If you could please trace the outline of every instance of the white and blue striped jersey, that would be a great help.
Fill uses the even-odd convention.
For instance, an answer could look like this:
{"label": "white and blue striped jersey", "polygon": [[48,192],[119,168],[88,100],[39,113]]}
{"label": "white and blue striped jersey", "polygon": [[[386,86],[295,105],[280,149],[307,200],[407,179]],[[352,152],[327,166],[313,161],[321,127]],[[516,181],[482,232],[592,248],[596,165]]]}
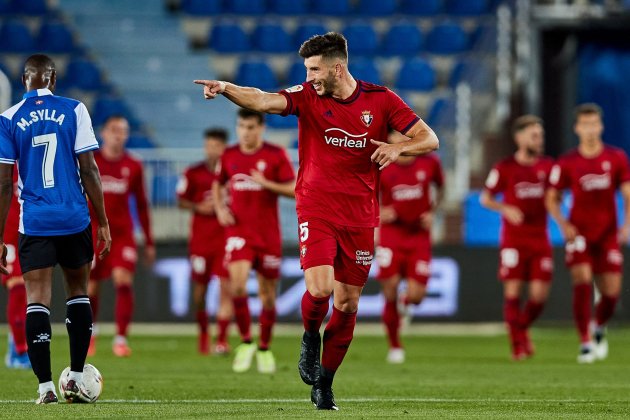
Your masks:
{"label": "white and blue striped jersey", "polygon": [[38,89],[26,93],[21,101],[0,115],[0,164],[18,164],[18,200],[21,206],[19,232],[29,235],[40,236],[53,236],[74,234],[83,230],[88,226],[90,219],[87,202],[80,179],[77,155],[98,148],[89,114],[84,104],[76,100],[53,95],[49,89]]}

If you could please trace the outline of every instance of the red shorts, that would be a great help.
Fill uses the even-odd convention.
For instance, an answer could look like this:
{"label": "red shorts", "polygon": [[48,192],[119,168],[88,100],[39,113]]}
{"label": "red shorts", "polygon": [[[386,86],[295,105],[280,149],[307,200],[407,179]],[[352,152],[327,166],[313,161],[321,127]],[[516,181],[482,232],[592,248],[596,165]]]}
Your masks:
{"label": "red shorts", "polygon": [[2,285],[6,285],[7,281],[12,278],[22,276],[21,265],[18,256],[18,251],[17,240],[15,241],[11,240],[14,238],[8,238],[9,235],[5,235],[7,236],[7,241],[5,244],[7,248],[7,270],[9,271],[9,275],[2,275]]}
{"label": "red shorts", "polygon": [[226,238],[225,253],[225,260],[226,264],[238,261],[246,260],[252,262],[252,268],[256,271],[263,277],[267,279],[279,279],[280,275],[281,257],[282,255],[280,247],[276,246],[261,247],[255,246],[251,246],[246,239],[241,237],[232,236]]}
{"label": "red shorts", "polygon": [[329,265],[334,268],[335,280],[345,284],[363,287],[367,281],[373,257],[374,243],[374,227],[350,227],[335,225],[321,219],[311,218],[307,220],[298,219],[300,247],[300,260],[303,270],[318,266]]}
{"label": "red shorts", "polygon": [[527,281],[538,280],[548,282],[552,281],[553,268],[552,247],[547,243],[542,244],[538,241],[530,244],[522,244],[503,243],[500,248],[499,279],[503,281],[510,280],[518,280]]}
{"label": "red shorts", "polygon": [[431,247],[430,236],[427,234],[416,234],[418,235],[409,236],[403,241],[398,241],[393,237],[389,238],[381,235],[381,245],[376,248],[376,257],[379,267],[377,278],[379,281],[387,280],[397,275],[417,282],[426,285],[430,277]]}
{"label": "red shorts", "polygon": [[[112,235],[112,244],[110,252],[102,261],[96,256],[93,260],[90,278],[94,280],[104,280],[110,278],[113,268],[123,268],[134,273],[138,258],[136,245],[133,236],[116,236]],[[95,252],[98,252],[95,241]],[[96,235],[93,237],[96,239]]]}
{"label": "red shorts", "polygon": [[598,242],[592,242],[581,236],[576,237],[574,241],[565,245],[565,258],[567,266],[571,267],[575,265],[586,263],[591,266],[594,274],[613,273],[622,273],[623,269],[623,255],[615,233],[608,235]]}
{"label": "red shorts", "polygon": [[215,275],[221,279],[228,279],[228,273],[225,264],[225,254],[221,248],[221,252],[206,254],[190,254],[191,273],[191,277],[194,282],[202,284],[208,284],[210,281],[212,276]]}

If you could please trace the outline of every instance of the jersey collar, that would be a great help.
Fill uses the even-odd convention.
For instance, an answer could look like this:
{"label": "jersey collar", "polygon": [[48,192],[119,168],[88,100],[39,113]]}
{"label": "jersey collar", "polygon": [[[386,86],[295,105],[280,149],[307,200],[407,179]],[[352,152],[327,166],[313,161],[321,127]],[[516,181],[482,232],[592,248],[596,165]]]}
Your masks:
{"label": "jersey collar", "polygon": [[48,89],[44,88],[46,89],[40,89],[34,90],[27,92],[23,95],[23,99],[26,99],[32,97],[39,96],[52,95],[52,92]]}

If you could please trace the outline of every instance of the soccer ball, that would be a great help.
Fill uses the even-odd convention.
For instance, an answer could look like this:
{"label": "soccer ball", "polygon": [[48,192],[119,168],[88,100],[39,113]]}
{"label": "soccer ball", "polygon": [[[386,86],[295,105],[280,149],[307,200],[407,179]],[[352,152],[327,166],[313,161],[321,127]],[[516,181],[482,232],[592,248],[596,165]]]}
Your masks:
{"label": "soccer ball", "polygon": [[[85,364],[83,371],[83,386],[90,399],[90,403],[94,403],[101,395],[103,387],[103,379],[101,374],[97,368],[90,364]],[[63,390],[68,380],[67,378],[71,368],[68,365],[62,372],[60,376],[58,385],[60,394],[60,396],[63,396],[64,392]]]}

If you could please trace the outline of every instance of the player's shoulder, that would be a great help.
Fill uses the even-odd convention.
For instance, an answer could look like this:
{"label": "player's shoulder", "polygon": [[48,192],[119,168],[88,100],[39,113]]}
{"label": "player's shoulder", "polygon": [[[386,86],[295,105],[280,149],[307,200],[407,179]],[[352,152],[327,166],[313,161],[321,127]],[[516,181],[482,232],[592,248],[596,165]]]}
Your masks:
{"label": "player's shoulder", "polygon": [[383,94],[393,93],[391,90],[384,86],[369,82],[361,80],[357,80],[360,85],[360,89],[363,93],[374,94]]}
{"label": "player's shoulder", "polygon": [[24,104],[25,100],[24,99],[19,102],[6,110],[0,114],[0,117],[2,117],[8,120],[12,120],[13,117]]}
{"label": "player's shoulder", "polygon": [[627,158],[627,155],[624,149],[614,146],[606,144],[605,146],[604,144],[604,150],[607,154],[623,158]]}
{"label": "player's shoulder", "polygon": [[556,160],[549,156],[544,155],[540,157],[539,158],[538,165],[546,168],[550,168],[555,164]]}
{"label": "player's shoulder", "polygon": [[300,84],[299,84],[288,87],[280,91],[280,93],[295,94],[310,94],[315,93],[315,91],[311,83],[305,82]]}
{"label": "player's shoulder", "polygon": [[225,148],[223,153],[222,158],[226,158],[231,156],[235,154],[239,154],[241,153],[238,144],[232,144],[234,145],[230,145]]}
{"label": "player's shoulder", "polygon": [[503,158],[496,162],[493,168],[498,170],[500,171],[504,170],[508,170],[514,167],[514,166],[518,164],[514,156],[510,155]]}
{"label": "player's shoulder", "polygon": [[577,147],[571,149],[564,153],[558,158],[557,163],[561,165],[576,161],[576,160],[580,160],[584,159],[582,156],[579,152]]}
{"label": "player's shoulder", "polygon": [[263,141],[263,150],[264,150],[270,153],[275,153],[279,154],[281,153],[285,153],[285,148],[267,141]]}
{"label": "player's shoulder", "polygon": [[203,171],[206,167],[206,163],[203,161],[199,161],[201,162],[194,163],[187,168],[185,172],[189,173],[193,173]]}
{"label": "player's shoulder", "polygon": [[133,151],[129,150],[126,150],[124,154],[123,158],[120,163],[125,163],[135,167],[142,168],[142,158],[137,154]]}

